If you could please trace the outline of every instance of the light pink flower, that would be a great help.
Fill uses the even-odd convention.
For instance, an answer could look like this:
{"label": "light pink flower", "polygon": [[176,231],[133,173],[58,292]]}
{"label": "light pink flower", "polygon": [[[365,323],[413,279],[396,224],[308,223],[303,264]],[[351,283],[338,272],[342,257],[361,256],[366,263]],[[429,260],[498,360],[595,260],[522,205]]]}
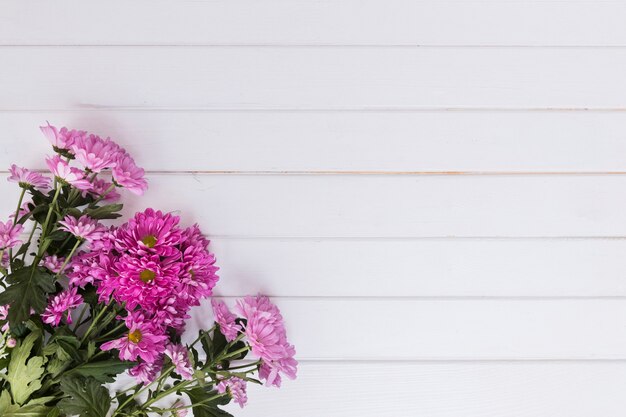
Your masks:
{"label": "light pink flower", "polygon": [[56,151],[64,150],[68,150],[77,138],[82,137],[87,133],[83,131],[69,130],[64,126],[60,131],[55,127],[48,123],[47,126],[41,126],[40,128],[42,132],[53,146]]}
{"label": "light pink flower", "polygon": [[169,337],[162,333],[154,324],[147,320],[143,313],[136,311],[131,313],[124,319],[129,332],[121,338],[105,343],[101,345],[101,350],[105,351],[115,349],[119,349],[119,358],[122,360],[134,360],[140,358],[149,364],[155,363],[165,351],[165,344]]}
{"label": "light pink flower", "polygon": [[221,332],[229,342],[235,339],[240,331],[242,330],[241,326],[235,322],[237,316],[231,312],[229,310],[225,303],[212,298],[211,301],[212,308],[215,316],[215,321],[219,326]]}
{"label": "light pink flower", "polygon": [[9,168],[10,177],[8,177],[8,181],[13,182],[17,182],[20,187],[27,189],[32,187],[40,189],[45,190],[49,189],[51,180],[39,173],[31,171],[25,168],[19,167],[14,164]]}
{"label": "light pink flower", "polygon": [[132,157],[127,154],[122,154],[117,158],[115,167],[112,168],[112,173],[115,183],[127,189],[131,192],[137,195],[142,195],[148,187],[147,181],[144,177],[145,171],[136,165]]}
{"label": "light pink flower", "polygon": [[113,184],[108,182],[103,179],[95,179],[92,183],[91,189],[84,191],[83,196],[87,193],[92,194],[96,198],[103,196],[102,200],[106,202],[113,202],[119,200],[120,194],[116,190],[113,185]]}
{"label": "light pink flower", "polygon": [[219,382],[216,388],[217,388],[218,393],[222,393],[227,392],[236,403],[242,408],[244,407],[247,402],[247,382],[241,378],[235,377],[230,377],[229,379],[225,379]]}
{"label": "light pink flower", "polygon": [[9,337],[6,344],[8,348],[14,348],[17,344],[17,340],[15,338],[11,337]]}
{"label": "light pink flower", "polygon": [[89,190],[92,186],[90,182],[86,177],[84,172],[76,168],[72,167],[58,155],[46,158],[46,163],[50,171],[54,174],[58,181],[63,183],[70,184],[80,190]]}
{"label": "light pink flower", "polygon": [[7,320],[8,316],[8,312],[9,306],[7,305],[3,305],[1,306],[0,307],[0,321],[7,321],[2,326],[0,329],[2,332],[6,332],[9,328],[9,323]]}
{"label": "light pink flower", "polygon": [[0,249],[14,248],[17,245],[23,243],[18,237],[24,227],[20,224],[14,225],[13,220],[8,220],[6,223],[0,222]]}
{"label": "light pink flower", "polygon": [[137,365],[130,369],[129,369],[128,373],[136,379],[138,383],[142,383],[145,385],[151,384],[158,376],[162,366],[162,361],[158,360],[155,363],[149,364],[145,362],[141,362]]}
{"label": "light pink flower", "polygon": [[172,417],[187,417],[189,408],[183,408],[186,406],[179,400],[177,400],[172,406],[171,408],[175,410],[172,411]]}
{"label": "light pink flower", "polygon": [[80,305],[83,301],[82,295],[77,294],[77,288],[74,287],[64,291],[53,297],[48,306],[42,315],[43,322],[50,324],[55,327],[59,325],[64,316],[68,324],[72,324],[71,310]]}
{"label": "light pink flower", "polygon": [[[22,205],[19,210],[18,214],[18,218],[22,217],[30,212],[30,209],[29,204],[32,204],[32,202],[27,201],[22,204]],[[17,213],[13,212],[9,215],[9,218],[14,219],[16,214]]]}
{"label": "light pink flower", "polygon": [[133,218],[123,225],[119,227],[116,233],[116,248],[120,251],[125,251],[142,256],[146,255],[157,254],[161,256],[170,257],[176,255],[180,256],[180,250],[176,247],[183,239],[183,232],[178,226],[180,218],[169,213],[165,213],[148,208],[143,212],[137,212]]}
{"label": "light pink flower", "polygon": [[42,258],[41,264],[49,270],[54,273],[59,273],[60,269],[64,262],[65,258],[54,255],[47,255]]}
{"label": "light pink flower", "polygon": [[99,172],[104,169],[114,167],[120,151],[120,147],[115,143],[109,139],[104,140],[96,135],[91,134],[87,136],[76,138],[70,147],[77,161],[87,169],[93,172]]}
{"label": "light pink flower", "polygon": [[188,352],[187,348],[179,344],[169,344],[165,350],[165,354],[171,359],[172,363],[175,367],[175,371],[184,379],[188,380],[192,380],[194,371],[189,359]]}
{"label": "light pink flower", "polygon": [[268,297],[262,296],[252,297],[248,296],[238,302],[238,309],[243,318],[247,320],[245,327],[245,334],[253,355],[259,357],[263,362],[259,374],[262,379],[266,379],[266,385],[280,386],[280,372],[292,379],[296,378],[297,368],[297,362],[294,358],[296,349],[287,341],[283,319],[278,308],[270,302]]}
{"label": "light pink flower", "polygon": [[62,226],[58,228],[70,233],[76,237],[83,240],[92,241],[101,237],[102,233],[107,229],[96,220],[91,218],[87,215],[84,215],[77,219],[71,215],[67,215],[63,220],[58,222]]}

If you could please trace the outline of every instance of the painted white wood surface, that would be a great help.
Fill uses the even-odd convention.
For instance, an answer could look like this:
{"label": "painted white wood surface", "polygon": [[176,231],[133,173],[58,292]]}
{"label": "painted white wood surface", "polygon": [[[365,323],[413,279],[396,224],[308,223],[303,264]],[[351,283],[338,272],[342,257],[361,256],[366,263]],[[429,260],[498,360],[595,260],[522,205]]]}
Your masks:
{"label": "painted white wood surface", "polygon": [[282,0],[257,1],[253,0],[230,1],[226,0],[184,1],[143,0],[130,2],[115,0],[100,4],[75,0],[63,0],[52,2],[23,2],[19,0],[3,0],[0,29],[0,42],[7,45],[109,44],[176,45],[230,44],[277,45],[296,44],[319,45],[353,44],[366,45],[626,45],[626,32],[623,22],[626,6],[623,1],[477,0],[450,1],[424,0]]}
{"label": "painted white wood surface", "polygon": [[[102,4],[63,0],[56,3],[0,1],[0,170],[13,163],[44,169],[40,155],[49,151],[36,128],[46,120],[111,136],[123,143],[149,172],[152,187],[143,199],[128,196],[128,212],[149,206],[180,211],[186,223],[201,222],[222,267],[218,295],[237,296],[260,291],[272,295],[283,310],[302,363],[300,378],[278,391],[251,387],[251,406],[234,412],[241,417],[292,416],[366,417],[375,416],[623,416],[626,367],[626,264],[626,183],[626,92],[622,78],[626,68],[626,1],[445,1],[375,0],[113,1]],[[195,326],[203,326],[212,316],[202,309],[195,312]],[[0,201],[0,212],[11,212],[13,199]],[[10,184],[0,181],[3,197],[16,192]]]}

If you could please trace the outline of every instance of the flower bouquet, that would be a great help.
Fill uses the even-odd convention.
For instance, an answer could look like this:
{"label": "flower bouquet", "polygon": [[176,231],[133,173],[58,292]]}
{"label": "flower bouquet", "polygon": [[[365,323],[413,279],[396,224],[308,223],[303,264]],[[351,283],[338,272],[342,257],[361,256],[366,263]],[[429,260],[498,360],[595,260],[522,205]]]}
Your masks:
{"label": "flower bouquet", "polygon": [[[58,129],[48,124],[40,129],[51,143],[55,154],[45,159],[51,175],[11,165],[9,179],[22,189],[15,210],[6,223],[0,222],[0,353],[0,415],[6,417],[30,417],[81,416],[90,417],[168,415],[182,417],[191,411],[195,417],[230,416],[219,407],[233,401],[243,407],[247,400],[246,389],[248,382],[280,387],[282,375],[295,379],[297,366],[294,347],[288,343],[281,313],[265,296],[248,296],[238,301],[234,314],[222,300],[210,299],[215,319],[184,344],[182,335],[191,309],[210,297],[218,279],[215,258],[198,226],[182,227],[177,216],[148,208],[117,227],[109,221],[120,217],[119,188],[141,196],[147,188],[143,170],[136,165],[133,158],[115,142],[82,131]],[[132,383],[119,383],[122,374]]]}

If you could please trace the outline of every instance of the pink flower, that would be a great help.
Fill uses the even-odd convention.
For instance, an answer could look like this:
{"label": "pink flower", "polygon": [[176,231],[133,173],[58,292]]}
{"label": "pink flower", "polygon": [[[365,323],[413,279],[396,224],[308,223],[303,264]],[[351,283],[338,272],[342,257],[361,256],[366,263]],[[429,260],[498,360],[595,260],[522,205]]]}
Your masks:
{"label": "pink flower", "polygon": [[24,227],[20,224],[14,225],[13,220],[8,220],[6,223],[0,222],[0,249],[14,248],[17,245],[23,243],[18,237]]}
{"label": "pink flower", "polygon": [[194,371],[189,360],[188,352],[187,348],[179,344],[175,345],[170,343],[165,350],[165,354],[171,359],[172,363],[175,367],[175,371],[184,379],[188,380],[192,380]]}
{"label": "pink flower", "polygon": [[43,266],[49,270],[54,273],[59,273],[62,265],[64,264],[65,258],[61,257],[57,257],[57,255],[47,255],[43,257],[42,262],[41,262]]}
{"label": "pink flower", "polygon": [[[18,218],[20,218],[30,212],[30,209],[29,204],[32,204],[32,202],[27,201],[22,204],[22,205],[19,210],[18,214]],[[9,218],[14,219],[16,214],[17,213],[13,212],[9,215]]]}
{"label": "pink flower", "polygon": [[80,305],[84,301],[81,295],[77,294],[77,288],[74,287],[64,291],[53,297],[48,306],[42,315],[43,322],[50,324],[55,327],[59,325],[64,315],[68,324],[72,324],[71,314],[71,310]]}
{"label": "pink flower", "polygon": [[171,257],[177,254],[180,256],[180,250],[176,247],[183,239],[183,235],[181,230],[178,226],[180,218],[170,214],[148,208],[143,212],[139,212],[125,224],[120,227],[116,233],[116,247],[120,252],[128,251],[134,254],[140,255],[157,254],[161,256]]}
{"label": "pink flower", "polygon": [[119,200],[120,195],[115,189],[113,184],[108,182],[103,179],[95,179],[91,184],[91,188],[84,193],[90,193],[96,198],[103,196],[101,200],[108,202],[113,202]]}
{"label": "pink flower", "polygon": [[125,319],[126,326],[129,329],[128,334],[119,339],[108,342],[101,345],[101,350],[105,351],[115,349],[119,349],[119,358],[122,360],[134,360],[140,358],[149,364],[155,363],[163,354],[168,336],[162,333],[154,324],[147,320],[143,313],[136,311],[129,314]]}
{"label": "pink flower", "polygon": [[104,169],[116,166],[116,159],[121,148],[115,143],[109,139],[104,140],[97,136],[92,134],[88,136],[83,136],[75,139],[70,148],[74,154],[77,161],[87,169],[93,172],[99,172]]}
{"label": "pink flower", "polygon": [[117,158],[115,167],[113,167],[112,172],[113,178],[116,184],[128,189],[131,192],[137,195],[142,195],[148,187],[147,182],[144,177],[144,170],[136,165],[132,157],[127,154],[122,154]]}
{"label": "pink flower", "polygon": [[17,182],[20,187],[27,189],[32,187],[40,189],[45,190],[49,189],[51,180],[39,173],[31,171],[27,169],[19,167],[14,164],[8,169],[11,175],[8,177],[8,181],[13,182]]}
{"label": "pink flower", "polygon": [[6,344],[8,348],[14,348],[17,344],[17,340],[15,338],[11,337],[9,337]]}
{"label": "pink flower", "polygon": [[172,411],[172,417],[187,417],[189,408],[185,408],[184,404],[179,400],[177,400],[172,406],[171,408],[175,410]]}
{"label": "pink flower", "polygon": [[66,231],[78,238],[82,240],[92,241],[99,238],[106,229],[96,220],[91,218],[87,215],[83,215],[78,219],[68,214],[63,220],[58,222],[62,226],[58,229]]}
{"label": "pink flower", "polygon": [[40,128],[42,132],[53,146],[54,150],[58,152],[58,151],[65,150],[69,149],[76,139],[84,136],[87,132],[81,131],[71,130],[71,131],[64,127],[60,131],[55,127],[48,123],[47,126],[41,126]]}
{"label": "pink flower", "polygon": [[215,321],[219,326],[221,332],[229,342],[234,340],[242,329],[240,325],[235,323],[237,316],[229,311],[229,310],[225,303],[212,298],[211,301],[212,308],[215,316]]}
{"label": "pink flower", "polygon": [[252,297],[248,296],[238,302],[238,309],[240,313],[247,321],[245,328],[246,337],[251,348],[252,353],[263,361],[259,374],[261,378],[266,380],[267,385],[280,386],[280,372],[292,379],[296,378],[297,368],[297,362],[294,358],[296,349],[288,343],[283,319],[278,308],[270,302],[268,297],[262,296]]}
{"label": "pink flower", "polygon": [[130,369],[129,369],[128,373],[136,379],[138,383],[142,383],[146,385],[151,384],[157,377],[162,366],[162,361],[158,360],[154,363],[150,364],[145,362],[141,362],[137,365]]}
{"label": "pink flower", "polygon": [[76,168],[72,167],[58,155],[53,156],[55,157],[47,157],[46,162],[50,171],[54,174],[58,181],[66,184],[70,184],[80,190],[89,190],[92,186],[89,180],[85,176],[84,172]]}
{"label": "pink flower", "polygon": [[210,297],[212,294],[212,290],[219,279],[216,273],[219,268],[215,266],[215,256],[209,252],[207,248],[209,241],[203,237],[197,224],[184,231],[184,239],[181,245],[181,250],[183,251],[182,260],[184,265],[181,283],[181,293],[188,297],[188,304],[194,306],[200,305],[199,299]]}
{"label": "pink flower", "polygon": [[235,377],[230,377],[229,379],[225,379],[219,382],[216,388],[217,388],[218,393],[228,392],[232,399],[243,408],[247,401],[247,382],[241,378]]}

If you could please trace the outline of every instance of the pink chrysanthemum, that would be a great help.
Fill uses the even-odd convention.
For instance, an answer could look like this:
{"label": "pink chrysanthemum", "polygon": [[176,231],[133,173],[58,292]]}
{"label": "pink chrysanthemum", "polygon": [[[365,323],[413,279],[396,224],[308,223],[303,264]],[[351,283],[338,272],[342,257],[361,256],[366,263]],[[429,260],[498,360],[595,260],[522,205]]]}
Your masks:
{"label": "pink chrysanthemum", "polygon": [[54,273],[59,273],[62,266],[65,260],[65,258],[54,255],[47,255],[43,257],[41,262],[42,266],[43,266],[49,270]]}
{"label": "pink chrysanthemum", "polygon": [[86,132],[82,131],[70,130],[64,127],[59,130],[53,126],[48,123],[47,126],[41,126],[40,128],[42,132],[46,137],[52,145],[55,151],[64,150],[68,150],[75,141],[76,140],[86,135]]}
{"label": "pink chrysanthemum", "polygon": [[235,377],[230,377],[229,379],[225,379],[219,382],[216,388],[219,393],[227,392],[236,403],[242,408],[244,407],[247,402],[247,382],[241,378]]}
{"label": "pink chrysanthemum", "polygon": [[187,417],[189,409],[179,400],[177,400],[172,406],[172,417]]}
{"label": "pink chrysanthemum", "polygon": [[58,155],[53,156],[55,157],[46,157],[46,163],[49,169],[57,179],[59,181],[63,183],[70,184],[80,190],[89,190],[92,186],[90,182],[86,177],[84,172],[76,168],[72,167]]}
{"label": "pink chrysanthemum", "polygon": [[136,381],[145,385],[151,384],[158,376],[162,366],[161,360],[158,360],[151,364],[144,362],[140,362],[139,364],[128,370],[129,375],[135,377]]}
{"label": "pink chrysanthemum", "polygon": [[20,187],[27,189],[31,188],[31,187],[43,190],[46,190],[50,188],[50,178],[46,177],[39,173],[31,171],[25,168],[19,167],[14,164],[9,168],[10,177],[8,177],[8,181],[13,182],[17,182]]}
{"label": "pink chrysanthemum", "polygon": [[84,136],[76,139],[70,147],[71,150],[75,156],[77,162],[81,164],[87,169],[93,172],[99,172],[107,168],[111,168],[115,166],[120,148],[117,144],[109,139],[104,140],[96,135],[91,134],[88,136]]}
{"label": "pink chrysanthemum", "polygon": [[212,290],[217,283],[219,278],[216,273],[219,268],[215,266],[215,258],[213,254],[209,252],[207,248],[209,241],[203,237],[197,225],[195,225],[183,231],[185,238],[181,245],[183,268],[183,273],[181,281],[181,294],[187,295],[189,305],[196,306],[200,304],[199,300],[208,297],[212,295]]}
{"label": "pink chrysanthemum", "polygon": [[139,212],[125,224],[118,228],[116,235],[116,247],[119,251],[123,252],[127,251],[142,256],[152,254],[157,254],[161,256],[168,257],[179,255],[179,251],[176,246],[182,241],[183,237],[182,231],[178,226],[180,218],[169,213],[164,213],[148,208],[143,212]]}
{"label": "pink chrysanthemum", "polygon": [[211,299],[211,303],[215,318],[215,321],[219,326],[221,332],[229,342],[234,340],[242,329],[240,325],[235,322],[237,316],[230,311],[224,302],[215,299]]}
{"label": "pink chrysanthemum", "polygon": [[59,325],[62,319],[65,317],[68,324],[72,324],[71,314],[71,310],[80,305],[84,301],[81,295],[77,294],[77,288],[73,287],[73,288],[68,289],[53,297],[48,306],[42,315],[43,322],[50,324],[55,327]]}
{"label": "pink chrysanthemum", "polygon": [[119,358],[122,360],[134,360],[140,358],[149,364],[155,363],[161,356],[165,350],[165,344],[169,337],[162,333],[149,321],[145,317],[143,313],[136,311],[129,314],[125,319],[126,326],[129,330],[127,334],[121,338],[105,343],[101,346],[101,350],[105,351],[115,349],[119,349]]}
{"label": "pink chrysanthemum", "polygon": [[144,170],[136,165],[132,157],[127,154],[123,153],[117,158],[115,167],[112,168],[112,173],[115,183],[127,189],[131,192],[137,195],[142,195],[148,187],[147,181],[144,177],[145,173]]}
{"label": "pink chrysanthemum", "polygon": [[260,370],[260,376],[269,385],[280,386],[280,372],[292,379],[296,378],[297,368],[297,362],[294,358],[296,349],[288,343],[283,319],[278,308],[270,302],[268,297],[262,296],[252,297],[248,296],[238,302],[238,311],[247,321],[244,331],[252,353],[263,361],[263,365]]}
{"label": "pink chrysanthemum", "polygon": [[0,222],[0,249],[12,248],[21,243],[23,242],[18,238],[23,228],[21,224],[14,225],[13,220],[8,220],[6,223]]}
{"label": "pink chrysanthemum", "polygon": [[70,233],[81,240],[86,240],[90,242],[100,237],[105,230],[105,228],[96,220],[91,218],[87,215],[84,215],[77,219],[71,215],[67,215],[63,220],[58,222],[62,226],[58,228]]}
{"label": "pink chrysanthemum", "polygon": [[170,359],[172,363],[175,367],[175,371],[184,379],[188,380],[192,380],[194,371],[189,359],[188,352],[187,348],[179,344],[170,344],[165,348],[165,353]]}
{"label": "pink chrysanthemum", "polygon": [[[18,218],[20,218],[30,212],[30,209],[29,205],[33,203],[29,201],[25,201],[21,206],[18,212]],[[14,219],[15,219],[15,212],[12,212],[9,216],[9,218]]]}
{"label": "pink chrysanthemum", "polygon": [[8,316],[8,312],[9,306],[7,305],[4,305],[0,306],[0,321],[6,321],[2,326],[0,329],[0,331],[5,332],[9,329],[10,326],[8,320],[7,320]]}

